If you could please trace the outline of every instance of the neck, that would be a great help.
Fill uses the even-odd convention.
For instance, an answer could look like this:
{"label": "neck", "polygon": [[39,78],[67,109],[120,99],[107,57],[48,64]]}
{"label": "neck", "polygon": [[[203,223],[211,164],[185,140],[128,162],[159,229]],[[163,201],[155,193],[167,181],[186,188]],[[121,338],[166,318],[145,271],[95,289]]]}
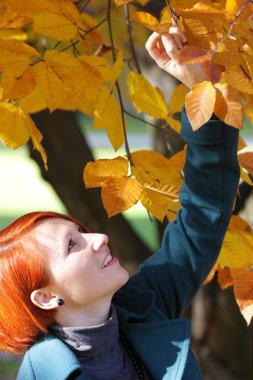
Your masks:
{"label": "neck", "polygon": [[79,308],[71,307],[67,305],[62,306],[58,311],[55,318],[55,323],[62,326],[67,327],[81,327],[94,326],[99,325],[105,322],[109,317],[110,308],[111,304],[111,299],[110,302],[105,302],[102,304],[97,305],[93,305],[89,307]]}

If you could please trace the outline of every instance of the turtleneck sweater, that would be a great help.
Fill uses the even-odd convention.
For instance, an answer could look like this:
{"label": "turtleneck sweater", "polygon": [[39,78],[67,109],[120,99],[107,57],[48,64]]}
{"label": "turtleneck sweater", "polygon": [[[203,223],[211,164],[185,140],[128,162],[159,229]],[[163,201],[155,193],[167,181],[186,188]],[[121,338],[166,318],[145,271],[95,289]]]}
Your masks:
{"label": "turtleneck sweater", "polygon": [[[119,329],[117,313],[113,305],[111,308],[111,314],[108,320],[99,325],[88,327],[65,327],[55,324],[50,326],[50,331],[60,339],[74,352],[81,364],[84,371],[89,375],[92,380],[139,380],[137,373],[132,361],[124,348],[119,338]],[[140,364],[145,380],[150,380],[152,379],[138,359],[138,364]]]}

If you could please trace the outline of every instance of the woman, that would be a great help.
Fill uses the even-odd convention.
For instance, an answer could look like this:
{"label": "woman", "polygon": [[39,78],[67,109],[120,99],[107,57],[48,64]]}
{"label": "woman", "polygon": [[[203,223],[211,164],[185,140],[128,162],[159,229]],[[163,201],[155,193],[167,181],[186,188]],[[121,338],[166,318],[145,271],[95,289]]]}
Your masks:
{"label": "woman", "polygon": [[[194,134],[183,108],[181,137],[188,143],[184,182],[179,196],[183,209],[178,212],[176,220],[168,225],[165,231],[161,247],[158,252],[144,262],[136,274],[129,279],[128,273],[121,267],[117,259],[111,257],[107,244],[108,236],[101,234],[88,233],[87,229],[72,218],[53,213],[32,213],[19,219],[0,233],[0,349],[21,354],[28,347],[18,375],[18,380],[78,379],[135,380],[139,379],[198,380],[202,378],[197,362],[189,347],[190,331],[189,322],[180,317],[216,261],[231,215],[239,178],[239,167],[237,161],[237,149],[238,131],[226,125],[215,116]],[[176,27],[172,27],[168,33],[160,36],[154,32],[147,41],[146,48],[158,65],[190,87],[206,78],[200,65],[180,65],[176,61],[178,51],[186,41],[185,35]]]}

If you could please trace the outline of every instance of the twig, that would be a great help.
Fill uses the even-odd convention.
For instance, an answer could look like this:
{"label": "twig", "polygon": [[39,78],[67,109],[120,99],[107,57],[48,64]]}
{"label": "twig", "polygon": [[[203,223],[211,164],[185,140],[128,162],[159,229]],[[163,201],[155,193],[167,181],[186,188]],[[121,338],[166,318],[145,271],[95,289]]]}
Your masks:
{"label": "twig", "polygon": [[130,45],[130,46],[137,71],[140,75],[141,74],[141,70],[137,57],[135,49],[135,47],[132,34],[132,27],[130,19],[129,8],[129,4],[125,4],[124,6],[126,18],[127,30],[128,34],[128,38]]}
{"label": "twig", "polygon": [[88,5],[91,1],[92,0],[86,0],[82,6],[81,7],[79,11],[80,11],[81,14]]}
{"label": "twig", "polygon": [[162,127],[160,127],[153,123],[151,123],[143,119],[142,118],[132,114],[124,109],[124,113],[131,117],[136,119],[140,121],[157,129],[166,134],[170,134],[169,131],[166,130]]}
{"label": "twig", "polygon": [[100,26],[105,22],[107,21],[107,17],[103,19],[98,23],[94,26],[88,30],[83,29],[82,27],[78,26],[78,29],[83,32],[84,32],[84,35],[82,35],[82,38],[85,39],[87,35]]}
{"label": "twig", "polygon": [[80,41],[81,40],[76,40],[78,41],[73,42],[69,45],[61,50],[59,51],[62,52],[63,52],[67,50],[72,47],[74,48]]}
{"label": "twig", "polygon": [[[127,138],[126,127],[124,116],[124,113],[123,108],[124,110],[123,103],[121,93],[118,81],[117,79],[116,83],[116,87],[120,104],[122,121],[123,127],[123,131],[125,139],[125,148],[128,159],[130,163],[130,166],[133,166],[133,162]],[[116,59],[116,55],[112,30],[111,17],[111,0],[108,0],[107,17],[108,26],[110,42],[111,42],[112,54],[113,60],[115,63]]]}
{"label": "twig", "polygon": [[169,4],[169,1],[167,0],[165,0],[165,2],[168,8],[170,13],[171,13],[172,18],[176,26],[177,26],[177,23],[180,18],[177,14],[171,7]]}

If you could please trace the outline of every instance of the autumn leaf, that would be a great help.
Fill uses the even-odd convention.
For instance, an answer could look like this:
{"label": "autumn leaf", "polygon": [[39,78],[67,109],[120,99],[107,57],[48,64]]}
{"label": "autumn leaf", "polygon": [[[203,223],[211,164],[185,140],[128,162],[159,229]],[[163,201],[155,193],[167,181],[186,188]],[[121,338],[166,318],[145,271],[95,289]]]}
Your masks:
{"label": "autumn leaf", "polygon": [[227,287],[232,286],[234,281],[233,282],[233,277],[232,277],[230,268],[226,267],[220,268],[222,267],[218,267],[218,281],[222,289],[226,289]]}
{"label": "autumn leaf", "polygon": [[250,94],[252,95],[253,93],[253,82],[248,79],[242,73],[233,71],[228,71],[223,73],[222,74],[222,80],[230,85],[239,91],[243,93]]}
{"label": "autumn leaf", "polygon": [[127,78],[127,83],[129,95],[132,102],[137,112],[144,112],[149,115],[161,119],[166,119],[168,111],[168,109],[164,100],[159,91],[158,91],[148,82],[146,78],[139,74],[133,71],[130,71]]}
{"label": "autumn leaf", "polygon": [[21,108],[28,113],[34,113],[39,112],[47,108],[47,105],[43,98],[42,94],[37,86],[35,86],[35,88],[26,96],[25,96],[18,100],[18,102]]}
{"label": "autumn leaf", "polygon": [[66,96],[66,89],[64,83],[53,70],[53,69],[44,62],[39,62],[34,65],[33,68],[35,80],[38,87],[51,112],[60,106],[64,100]]}
{"label": "autumn leaf", "polygon": [[102,186],[107,179],[111,177],[120,177],[127,176],[128,172],[128,160],[122,157],[118,157],[113,159],[101,159],[94,162],[90,162],[85,166],[84,173],[84,180],[86,188],[98,187]]}
{"label": "autumn leaf", "polygon": [[239,129],[243,128],[243,110],[242,106],[239,92],[235,89],[229,85],[225,83],[216,83],[215,87],[217,91],[216,94],[216,101],[214,109],[214,113],[222,120],[227,124]]}
{"label": "autumn leaf", "polygon": [[142,192],[142,187],[138,185],[134,178],[127,177],[123,177],[119,178],[110,178],[106,180],[103,184],[102,189],[102,198],[103,204],[106,210],[109,218],[110,217],[128,209],[137,203],[139,199]]}
{"label": "autumn leaf", "polygon": [[205,50],[197,46],[192,46],[186,45],[181,49],[180,49],[177,56],[177,60],[179,63],[192,64],[198,64],[208,61],[210,61],[211,57],[211,53],[209,50]]}
{"label": "autumn leaf", "polygon": [[140,11],[132,14],[130,18],[131,20],[136,22],[149,29],[160,34],[168,32],[169,27],[171,26],[171,22],[159,23],[157,19],[153,16],[151,14],[144,12]]}
{"label": "autumn leaf", "polygon": [[238,271],[232,271],[232,275],[234,279],[234,291],[235,297],[241,312],[247,323],[248,326],[251,321],[253,314],[253,269],[245,269]]}
{"label": "autumn leaf", "polygon": [[0,138],[4,145],[16,149],[23,145],[31,138],[33,142],[34,148],[40,152],[42,156],[46,168],[47,170],[46,159],[46,155],[44,150],[40,143],[43,137],[35,126],[32,120],[29,115],[24,112],[21,108],[14,105],[15,104],[4,102],[0,102]]}
{"label": "autumn leaf", "polygon": [[207,81],[198,84],[192,87],[191,91],[187,94],[185,104],[187,114],[191,124],[194,131],[196,130],[206,123],[211,117],[213,113],[216,99],[216,91],[212,84]]}
{"label": "autumn leaf", "polygon": [[2,85],[4,89],[3,100],[14,99],[18,99],[27,95],[32,92],[35,86],[35,81],[32,68],[27,64],[19,65],[13,64],[6,67],[2,76],[1,86]]}
{"label": "autumn leaf", "polygon": [[181,84],[176,87],[171,96],[168,107],[168,112],[167,117],[166,119],[170,127],[178,133],[180,133],[181,127],[181,122],[177,119],[177,115],[180,114],[181,116],[181,111],[185,101],[186,91],[187,93],[188,88],[185,84]]}
{"label": "autumn leaf", "polygon": [[[116,152],[120,147],[121,147],[125,139],[123,123],[121,111],[119,106],[114,97],[107,88],[103,87],[94,113],[94,121],[93,128],[105,128],[109,139]],[[127,125],[125,124],[125,125],[127,129]]]}
{"label": "autumn leaf", "polygon": [[70,40],[75,37],[77,31],[77,27],[69,20],[65,17],[59,15],[46,12],[37,13],[34,17],[33,28],[36,32],[49,37],[62,41],[66,41]]}
{"label": "autumn leaf", "polygon": [[4,71],[6,67],[7,67],[11,64],[19,65],[23,64],[27,64],[31,63],[31,58],[34,57],[39,57],[39,54],[35,49],[28,45],[20,41],[16,40],[0,40],[0,70]]}
{"label": "autumn leaf", "polygon": [[232,269],[237,268],[247,268],[253,265],[253,232],[250,227],[244,220],[237,216],[232,216],[227,232],[225,236],[221,252],[219,256],[218,261],[221,267],[227,267]]}

